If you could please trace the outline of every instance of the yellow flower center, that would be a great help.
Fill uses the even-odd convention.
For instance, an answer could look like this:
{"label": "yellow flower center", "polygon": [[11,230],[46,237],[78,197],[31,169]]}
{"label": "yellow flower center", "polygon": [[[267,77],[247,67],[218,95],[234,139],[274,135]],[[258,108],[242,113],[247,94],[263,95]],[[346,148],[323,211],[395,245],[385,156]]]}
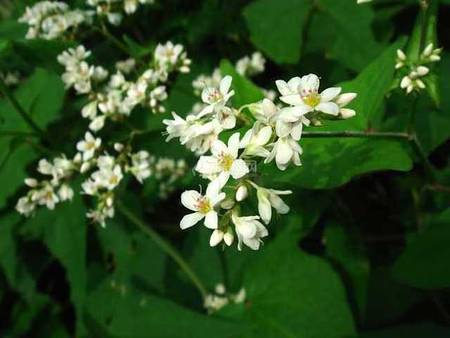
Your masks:
{"label": "yellow flower center", "polygon": [[204,197],[197,199],[197,207],[199,212],[203,214],[206,214],[213,209],[208,198]]}
{"label": "yellow flower center", "polygon": [[228,171],[231,169],[234,159],[230,154],[225,154],[221,157],[220,162],[219,162],[224,171]]}
{"label": "yellow flower center", "polygon": [[302,97],[303,102],[309,106],[314,108],[315,107],[320,103],[321,99],[320,95],[316,93],[312,93],[310,94]]}

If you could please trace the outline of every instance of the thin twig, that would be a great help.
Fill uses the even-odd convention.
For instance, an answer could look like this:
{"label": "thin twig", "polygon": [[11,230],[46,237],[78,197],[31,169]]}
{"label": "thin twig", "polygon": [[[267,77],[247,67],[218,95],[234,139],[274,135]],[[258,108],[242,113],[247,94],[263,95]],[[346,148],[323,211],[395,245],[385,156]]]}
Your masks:
{"label": "thin twig", "polygon": [[197,275],[191,268],[187,262],[183,258],[177,250],[172,245],[156,232],[149,226],[136,216],[136,215],[120,202],[118,204],[118,209],[129,221],[135,225],[142,231],[162,249],[166,253],[177,263],[180,268],[192,282],[204,298],[208,293],[206,288]]}
{"label": "thin twig", "polygon": [[411,141],[413,136],[405,132],[382,132],[360,131],[302,131],[302,137],[309,138],[329,138],[337,137],[360,138],[384,138],[405,139]]}

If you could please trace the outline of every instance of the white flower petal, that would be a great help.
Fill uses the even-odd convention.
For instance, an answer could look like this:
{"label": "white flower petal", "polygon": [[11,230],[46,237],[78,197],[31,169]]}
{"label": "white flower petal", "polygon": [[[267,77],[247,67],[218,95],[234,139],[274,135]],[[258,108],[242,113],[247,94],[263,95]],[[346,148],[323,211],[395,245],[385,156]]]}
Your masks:
{"label": "white flower petal", "polygon": [[200,213],[196,212],[197,213],[192,213],[184,216],[181,221],[180,224],[180,228],[183,229],[183,230],[193,226],[194,225],[200,221],[200,220],[205,216]]}
{"label": "white flower petal", "polygon": [[235,179],[238,179],[246,175],[249,171],[249,169],[247,165],[244,160],[240,159],[238,159],[234,161],[231,167],[230,172],[231,176]]}
{"label": "white flower petal", "polygon": [[221,80],[219,87],[219,89],[222,94],[222,95],[226,95],[231,87],[232,77],[228,75]]}
{"label": "white flower petal", "polygon": [[327,114],[333,115],[335,116],[339,114],[339,108],[337,104],[333,102],[323,102],[316,106],[316,110],[320,111]]}
{"label": "white flower petal", "polygon": [[187,208],[193,211],[197,211],[196,205],[198,200],[202,197],[200,193],[194,190],[190,190],[183,192],[181,196],[181,203]]}
{"label": "white flower petal", "polygon": [[204,223],[207,228],[212,229],[217,229],[218,225],[218,216],[216,211],[212,210],[207,213],[205,217],[205,221]]}
{"label": "white flower petal", "polygon": [[340,87],[330,87],[332,88],[328,88],[321,92],[320,97],[321,95],[321,102],[327,102],[332,100],[341,92],[342,88]]}
{"label": "white flower petal", "polygon": [[293,94],[291,95],[281,96],[280,99],[283,102],[287,104],[293,105],[295,106],[304,104],[299,94]]}
{"label": "white flower petal", "polygon": [[235,133],[229,138],[228,143],[228,153],[235,158],[236,158],[238,153],[239,147],[239,141],[240,135],[237,131],[237,133]]}
{"label": "white flower petal", "polygon": [[272,215],[271,204],[267,196],[267,193],[263,190],[259,189],[257,192],[258,204],[258,211],[261,218],[266,225],[270,222]]}

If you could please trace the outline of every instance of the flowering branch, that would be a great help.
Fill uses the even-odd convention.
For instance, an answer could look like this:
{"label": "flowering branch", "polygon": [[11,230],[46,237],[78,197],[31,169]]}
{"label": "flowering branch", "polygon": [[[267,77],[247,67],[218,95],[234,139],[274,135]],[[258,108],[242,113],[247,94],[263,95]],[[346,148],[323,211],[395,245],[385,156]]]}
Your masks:
{"label": "flowering branch", "polygon": [[129,221],[135,225],[142,231],[176,262],[180,268],[192,282],[204,298],[208,293],[206,288],[200,279],[197,275],[174,247],[167,241],[156,232],[149,226],[140,219],[121,202],[119,201],[117,204],[118,209],[122,215],[126,217]]}

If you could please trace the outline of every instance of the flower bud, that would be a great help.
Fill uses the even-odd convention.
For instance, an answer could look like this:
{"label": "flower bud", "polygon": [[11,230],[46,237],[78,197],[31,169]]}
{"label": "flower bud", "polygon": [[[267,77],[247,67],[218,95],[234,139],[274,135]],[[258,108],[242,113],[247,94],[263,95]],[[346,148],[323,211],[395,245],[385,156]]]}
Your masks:
{"label": "flower bud", "polygon": [[235,203],[234,202],[232,199],[228,199],[228,198],[224,200],[220,205],[220,207],[224,209],[229,210],[233,208]]}
{"label": "flower bud", "polygon": [[424,76],[429,73],[429,68],[424,66],[418,66],[416,69],[417,74],[420,76]]}
{"label": "flower bud", "polygon": [[247,189],[246,185],[242,185],[240,186],[239,186],[236,192],[236,196],[235,197],[237,202],[243,201],[248,195],[248,187]]}
{"label": "flower bud", "polygon": [[224,233],[221,230],[217,229],[213,231],[210,237],[210,241],[209,243],[211,247],[213,247],[217,245],[221,242],[224,237]]}
{"label": "flower bud", "polygon": [[347,119],[352,117],[356,115],[356,114],[355,110],[351,109],[343,108],[340,110],[340,114],[343,119]]}
{"label": "flower bud", "polygon": [[230,229],[224,234],[224,235],[223,239],[225,243],[227,246],[231,246],[234,240],[234,236]]}
{"label": "flower bud", "polygon": [[406,60],[406,56],[404,52],[400,49],[397,49],[397,56],[399,60],[404,61]]}
{"label": "flower bud", "polygon": [[38,181],[36,179],[32,178],[26,178],[24,181],[26,185],[32,188],[34,188],[38,185]]}
{"label": "flower bud", "polygon": [[337,97],[335,102],[340,106],[344,106],[351,102],[357,95],[356,93],[345,93],[343,94],[342,94]]}

